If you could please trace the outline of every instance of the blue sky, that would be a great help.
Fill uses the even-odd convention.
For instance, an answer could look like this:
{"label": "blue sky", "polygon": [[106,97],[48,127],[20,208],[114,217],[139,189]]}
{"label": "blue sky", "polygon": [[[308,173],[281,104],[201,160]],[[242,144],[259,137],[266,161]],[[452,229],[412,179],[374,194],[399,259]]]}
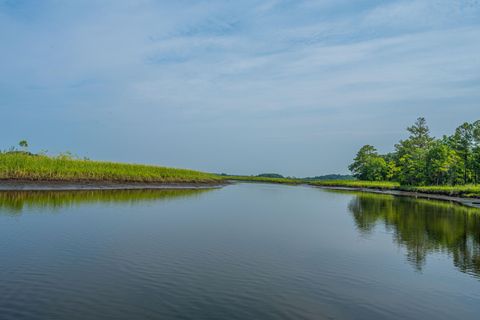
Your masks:
{"label": "blue sky", "polygon": [[46,149],[52,154],[68,151],[95,159],[148,163],[218,172],[247,174],[267,171],[299,176],[347,172],[346,167],[360,146],[369,143],[386,152],[405,134],[405,128],[419,116],[426,116],[434,135],[450,134],[459,123],[480,119],[480,1],[371,1],[318,0],[166,1],[141,0],[69,1],[0,0],[0,147],[5,148],[27,138],[35,151]]}

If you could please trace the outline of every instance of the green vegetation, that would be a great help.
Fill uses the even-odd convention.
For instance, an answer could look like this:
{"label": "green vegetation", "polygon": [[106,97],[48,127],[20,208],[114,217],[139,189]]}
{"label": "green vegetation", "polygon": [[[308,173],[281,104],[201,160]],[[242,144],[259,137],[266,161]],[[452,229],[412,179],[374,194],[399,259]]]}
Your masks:
{"label": "green vegetation", "polygon": [[279,174],[273,173],[263,173],[256,176],[258,177],[275,178],[283,178],[285,177]]}
{"label": "green vegetation", "polygon": [[285,177],[276,173],[264,173],[254,176],[218,175],[189,170],[143,165],[93,161],[73,158],[69,153],[54,157],[50,157],[43,154],[33,154],[28,151],[29,144],[25,139],[19,142],[20,149],[12,148],[8,151],[0,152],[0,180],[54,181],[148,183],[220,183],[226,180],[286,184],[307,184],[318,186],[365,188],[384,190],[399,190],[467,197],[480,197],[480,120],[473,123],[465,123],[458,127],[453,135],[436,139],[430,136],[429,129],[424,118],[418,118],[414,125],[408,128],[409,137],[395,145],[395,152],[381,155],[372,145],[365,145],[358,152],[353,162],[349,167],[354,175],[329,175],[303,178]]}
{"label": "green vegetation", "polygon": [[[429,129],[424,118],[418,118],[414,125],[408,128],[409,137],[395,145],[395,151],[384,155],[378,154],[377,150],[372,145],[365,145],[358,152],[353,162],[349,167],[355,177],[360,180],[375,181],[392,181],[397,182],[404,186],[454,186],[472,184],[478,184],[480,180],[480,120],[473,123],[465,123],[458,127],[451,136],[443,136],[440,140],[430,136]],[[470,190],[471,186],[466,188]]]}
{"label": "green vegetation", "polygon": [[419,192],[435,194],[440,194],[452,196],[463,197],[470,198],[468,197],[480,198],[480,185],[474,185],[470,184],[468,185],[446,186],[408,186],[402,187],[403,190]]}
{"label": "green vegetation", "polygon": [[352,180],[333,180],[329,181],[316,181],[308,183],[315,186],[336,187],[357,188],[367,188],[379,190],[392,190],[416,192],[445,195],[458,197],[473,198],[480,197],[480,185],[475,185],[471,184],[467,185],[445,186],[415,186],[401,185],[400,183],[393,181],[374,181]]}
{"label": "green vegetation", "polygon": [[25,140],[21,140],[19,143],[19,146],[24,150],[22,151],[27,152],[28,148],[28,142]]}
{"label": "green vegetation", "polygon": [[397,189],[401,186],[399,183],[391,181],[373,181],[351,180],[325,180],[321,181],[316,181],[310,182],[311,185],[318,186],[344,187],[359,188],[369,188],[385,190],[390,189]]}
{"label": "green vegetation", "polygon": [[293,178],[273,178],[269,177],[251,176],[236,176],[224,175],[222,177],[228,180],[242,181],[251,182],[277,183],[280,184],[299,184],[304,183],[306,182],[301,179]]}
{"label": "green vegetation", "polygon": [[332,174],[328,174],[326,175],[322,175],[318,176],[310,177],[303,178],[303,180],[309,181],[328,180],[354,180],[354,177],[350,175]]}
{"label": "green vegetation", "polygon": [[153,166],[94,161],[82,159],[75,159],[68,155],[62,155],[55,157],[51,157],[44,155],[33,155],[27,152],[19,151],[0,152],[0,180],[57,181],[89,181],[93,182],[97,181],[106,182],[173,183],[218,183],[224,179],[216,175],[190,170],[169,168]]}

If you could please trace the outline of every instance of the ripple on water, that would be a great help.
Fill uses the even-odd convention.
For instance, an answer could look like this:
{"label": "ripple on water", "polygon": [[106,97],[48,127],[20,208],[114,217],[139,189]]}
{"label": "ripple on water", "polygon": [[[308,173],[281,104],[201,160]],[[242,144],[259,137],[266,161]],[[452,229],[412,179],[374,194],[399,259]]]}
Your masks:
{"label": "ripple on water", "polygon": [[[40,215],[0,216],[0,293],[0,319],[294,319],[451,318],[474,319],[480,310],[480,284],[474,258],[478,247],[473,237],[467,244],[457,234],[476,234],[477,220],[468,214],[422,202],[398,201],[392,197],[376,196],[368,197],[339,193],[332,197],[325,191],[277,186],[262,187],[237,185],[199,197],[142,202],[138,201],[126,209],[123,204],[94,202],[72,207],[57,207],[55,215]],[[435,269],[423,262],[432,254],[443,258],[435,260]],[[454,264],[452,252],[465,259]],[[417,266],[424,268],[418,273]]]}

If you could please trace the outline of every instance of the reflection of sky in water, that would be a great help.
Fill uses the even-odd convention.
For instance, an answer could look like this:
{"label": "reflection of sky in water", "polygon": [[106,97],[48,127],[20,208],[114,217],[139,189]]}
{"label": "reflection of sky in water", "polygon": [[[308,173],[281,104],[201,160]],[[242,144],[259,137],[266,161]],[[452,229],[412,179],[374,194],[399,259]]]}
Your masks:
{"label": "reflection of sky in water", "polygon": [[[99,318],[121,319],[144,318],[194,319],[313,319],[333,317],[343,319],[399,318],[476,319],[480,311],[479,250],[479,216],[473,209],[447,203],[351,192],[330,192],[309,187],[256,184],[237,184],[213,191],[116,191],[24,193],[0,193],[0,287],[3,297],[0,301],[0,314],[7,319],[35,317],[39,319],[66,318],[70,319]],[[33,214],[38,212],[55,214]]]}

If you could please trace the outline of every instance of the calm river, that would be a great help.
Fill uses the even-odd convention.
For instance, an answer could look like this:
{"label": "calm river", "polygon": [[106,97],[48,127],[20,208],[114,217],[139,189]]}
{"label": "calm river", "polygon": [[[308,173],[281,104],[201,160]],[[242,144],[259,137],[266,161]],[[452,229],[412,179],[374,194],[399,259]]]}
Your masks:
{"label": "calm river", "polygon": [[0,192],[0,319],[222,319],[480,319],[480,210],[442,202],[364,193],[329,191],[309,187],[256,184],[237,184],[214,190],[167,191]]}

